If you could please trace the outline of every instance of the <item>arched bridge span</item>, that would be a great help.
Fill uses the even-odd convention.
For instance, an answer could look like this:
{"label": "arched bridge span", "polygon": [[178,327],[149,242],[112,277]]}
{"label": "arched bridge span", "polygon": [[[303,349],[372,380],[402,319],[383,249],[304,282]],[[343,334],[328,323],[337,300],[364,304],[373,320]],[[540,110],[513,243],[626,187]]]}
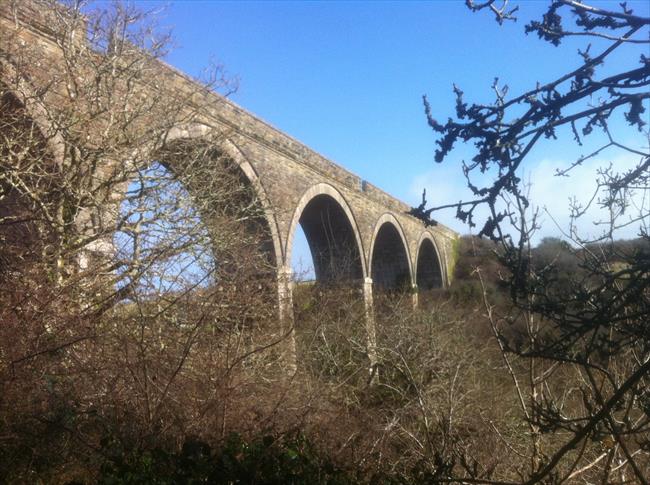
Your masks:
{"label": "arched bridge span", "polygon": [[[278,294],[283,318],[291,314],[291,257],[295,232],[298,225],[302,226],[312,253],[317,280],[324,282],[345,281],[362,286],[368,308],[372,308],[373,288],[392,291],[403,289],[417,292],[418,288],[428,289],[447,286],[453,266],[452,250],[457,234],[442,225],[428,227],[408,214],[410,207],[316,152],[225,98],[201,88],[193,80],[160,61],[157,65],[157,88],[142,86],[146,96],[164,96],[168,93],[188,93],[187,122],[171,127],[166,142],[210,143],[219,134],[219,146],[214,146],[239,167],[252,186],[263,208],[263,214],[269,230],[268,250],[272,251],[278,277]],[[3,96],[15,95],[18,100],[34,99],[27,90],[37,90],[61,68],[63,61],[51,34],[36,8],[16,16],[6,1],[0,8],[0,26],[3,31],[20,31],[8,38],[29,44],[38,44],[42,59],[33,63],[29,81],[17,77],[8,63],[4,62],[0,71]],[[31,110],[34,123],[40,123],[39,107],[25,103],[25,109]],[[49,137],[53,158],[63,156],[55,138]],[[56,104],[60,96],[50,93],[42,102]]]}

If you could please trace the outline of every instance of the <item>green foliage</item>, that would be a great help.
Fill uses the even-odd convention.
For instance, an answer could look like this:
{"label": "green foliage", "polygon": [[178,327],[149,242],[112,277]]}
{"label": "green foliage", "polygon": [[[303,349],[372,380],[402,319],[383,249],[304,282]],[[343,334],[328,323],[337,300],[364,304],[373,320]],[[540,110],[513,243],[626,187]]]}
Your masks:
{"label": "green foliage", "polygon": [[342,485],[356,483],[350,475],[319,454],[308,440],[300,435],[290,438],[276,437],[269,435],[246,442],[239,434],[231,434],[221,449],[214,451],[207,443],[197,440],[187,440],[179,452],[171,452],[159,448],[118,453],[102,466],[99,483],[103,485],[132,484],[154,484],[159,485],[213,483],[268,484],[321,484]]}
{"label": "green foliage", "polygon": [[456,238],[452,240],[451,251],[451,259],[450,263],[451,267],[451,272],[453,273],[458,262],[461,256],[461,247],[462,241],[460,237],[456,237]]}
{"label": "green foliage", "polygon": [[506,285],[502,278],[506,271],[499,259],[494,243],[486,239],[469,236],[464,236],[457,239],[454,243],[457,261],[454,268],[454,276],[448,294],[454,304],[461,305],[472,303],[478,303],[482,305],[483,299],[483,291],[475,270],[480,266],[485,288],[486,294],[492,303],[504,304],[507,299]]}

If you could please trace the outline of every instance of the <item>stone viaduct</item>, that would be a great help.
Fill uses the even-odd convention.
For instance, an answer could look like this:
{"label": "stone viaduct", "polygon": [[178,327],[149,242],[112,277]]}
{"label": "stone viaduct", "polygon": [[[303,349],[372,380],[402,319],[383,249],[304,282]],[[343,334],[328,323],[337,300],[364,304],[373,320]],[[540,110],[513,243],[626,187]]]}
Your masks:
{"label": "stone viaduct", "polygon": [[[241,168],[264,204],[266,219],[272,238],[274,257],[277,268],[281,312],[291,313],[291,259],[296,228],[301,225],[311,249],[317,281],[325,282],[337,275],[363,287],[363,292],[368,308],[372,308],[373,289],[405,287],[417,297],[418,290],[447,286],[453,267],[453,247],[457,234],[442,225],[426,227],[420,220],[408,215],[409,206],[331,161],[223,97],[211,92],[202,94],[199,104],[199,116],[191,123],[174,127],[170,132],[170,138],[200,140],[211,125],[228,130],[228,138],[220,148]],[[0,9],[1,30],[5,32],[20,27],[22,41],[40,43],[46,57],[52,43],[49,27],[39,11],[38,3],[27,2],[22,6],[19,19],[7,6],[10,2],[3,2],[6,6]],[[192,79],[160,62],[162,82],[181,90],[200,90]],[[57,61],[54,54],[43,63]],[[10,82],[3,79],[2,83],[11,88]],[[35,75],[29,82],[38,83]]]}

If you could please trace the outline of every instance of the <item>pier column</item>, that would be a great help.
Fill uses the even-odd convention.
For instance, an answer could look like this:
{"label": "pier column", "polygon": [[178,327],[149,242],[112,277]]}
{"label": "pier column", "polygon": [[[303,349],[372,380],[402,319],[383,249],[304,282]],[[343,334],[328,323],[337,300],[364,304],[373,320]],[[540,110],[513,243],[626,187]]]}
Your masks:
{"label": "pier column", "polygon": [[413,310],[417,310],[419,303],[419,290],[417,285],[416,284],[412,284],[411,290],[412,298],[412,302]]}
{"label": "pier column", "polygon": [[287,266],[283,266],[278,273],[278,304],[280,327],[280,332],[283,337],[281,345],[282,351],[282,357],[290,373],[294,373],[297,368],[297,364],[295,334],[295,323],[293,307],[293,272],[291,268]]}
{"label": "pier column", "polygon": [[370,278],[364,278],[363,292],[365,311],[366,330],[367,340],[367,352],[370,364],[369,373],[370,371],[370,379],[373,381],[377,379],[378,375],[378,371],[377,367],[378,363],[376,348],[377,344],[376,339],[376,334],[375,319],[373,301],[373,280]]}

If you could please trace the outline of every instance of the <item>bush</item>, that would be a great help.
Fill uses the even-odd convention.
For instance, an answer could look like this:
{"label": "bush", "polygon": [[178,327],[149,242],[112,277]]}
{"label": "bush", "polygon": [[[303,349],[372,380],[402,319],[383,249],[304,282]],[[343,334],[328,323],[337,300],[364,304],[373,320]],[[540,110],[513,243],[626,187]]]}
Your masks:
{"label": "bush", "polygon": [[312,444],[302,434],[287,438],[269,435],[247,441],[237,434],[231,434],[221,449],[215,451],[205,442],[191,439],[186,441],[179,452],[171,452],[158,448],[145,451],[123,452],[114,456],[102,466],[99,483],[103,485],[126,484],[148,484],[167,485],[208,483],[275,484],[351,484],[356,482],[352,477],[318,453]]}

